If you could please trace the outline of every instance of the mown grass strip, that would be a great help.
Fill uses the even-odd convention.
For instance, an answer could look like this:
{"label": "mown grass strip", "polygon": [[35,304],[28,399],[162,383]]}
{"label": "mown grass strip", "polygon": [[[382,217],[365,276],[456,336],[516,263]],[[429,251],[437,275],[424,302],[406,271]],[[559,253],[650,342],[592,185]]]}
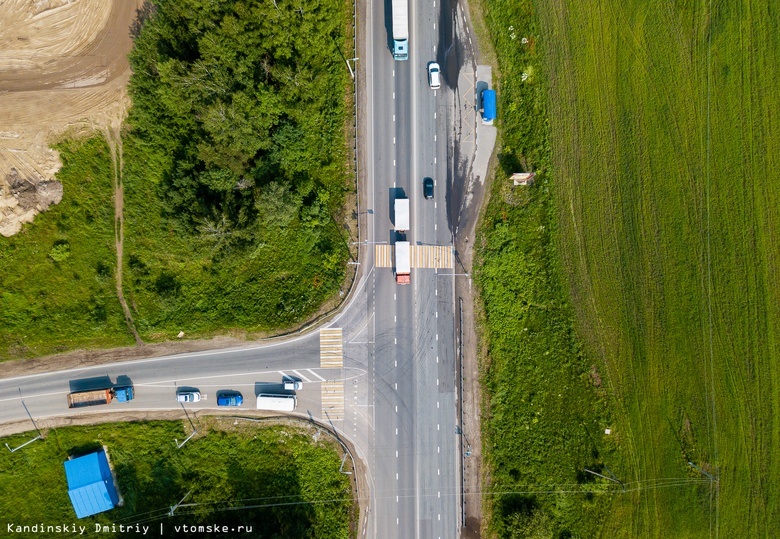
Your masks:
{"label": "mown grass strip", "polygon": [[[612,518],[605,521],[605,533],[626,537],[748,537],[771,536],[780,519],[780,509],[767,501],[776,496],[780,479],[776,465],[778,394],[778,291],[774,284],[778,261],[776,241],[779,219],[776,166],[780,137],[774,118],[780,99],[778,87],[778,16],[766,2],[604,2],[599,9],[569,1],[540,7],[543,35],[548,37],[547,62],[551,83],[550,108],[561,250],[577,314],[577,328],[591,354],[603,362],[614,398],[615,430],[621,443],[612,469],[617,476],[645,487],[634,495],[617,499]],[[660,478],[679,478],[675,487],[655,488]]]}

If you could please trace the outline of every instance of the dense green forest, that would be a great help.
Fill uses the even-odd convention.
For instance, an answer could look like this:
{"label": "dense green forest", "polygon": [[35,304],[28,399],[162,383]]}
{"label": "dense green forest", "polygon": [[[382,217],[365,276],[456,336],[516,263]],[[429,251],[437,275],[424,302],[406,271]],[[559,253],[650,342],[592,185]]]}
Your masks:
{"label": "dense green forest", "polygon": [[124,143],[126,203],[126,286],[139,330],[147,338],[167,337],[174,330],[205,333],[232,328],[264,329],[284,326],[304,319],[337,291],[344,278],[349,243],[343,232],[345,195],[355,188],[348,162],[345,116],[351,99],[350,81],[342,53],[353,45],[345,30],[349,6],[334,0],[257,2],[253,1],[158,0],[144,8],[130,60],[133,73],[129,86],[132,102]]}

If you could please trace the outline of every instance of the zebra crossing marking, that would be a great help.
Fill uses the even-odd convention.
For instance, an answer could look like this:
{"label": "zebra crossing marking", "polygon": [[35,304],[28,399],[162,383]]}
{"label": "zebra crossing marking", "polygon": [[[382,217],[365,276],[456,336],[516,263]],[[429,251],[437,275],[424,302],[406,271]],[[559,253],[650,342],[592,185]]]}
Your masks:
{"label": "zebra crossing marking", "polygon": [[343,368],[343,351],[342,328],[328,328],[320,330],[320,364],[321,368]]}

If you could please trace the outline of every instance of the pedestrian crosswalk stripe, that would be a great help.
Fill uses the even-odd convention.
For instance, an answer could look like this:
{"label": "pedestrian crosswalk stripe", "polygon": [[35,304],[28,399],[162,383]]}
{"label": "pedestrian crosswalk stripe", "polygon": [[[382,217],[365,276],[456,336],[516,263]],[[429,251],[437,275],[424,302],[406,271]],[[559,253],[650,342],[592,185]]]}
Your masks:
{"label": "pedestrian crosswalk stripe", "polygon": [[389,245],[375,245],[375,266],[388,268],[389,267],[393,267],[393,246]]}
{"label": "pedestrian crosswalk stripe", "polygon": [[414,268],[440,268],[450,269],[454,267],[453,259],[453,255],[451,246],[412,246],[411,253],[411,266]]}
{"label": "pedestrian crosswalk stripe", "polygon": [[[421,269],[425,268],[434,269],[452,269],[454,266],[454,256],[452,246],[446,245],[442,246],[428,245],[410,245],[411,267]],[[375,245],[375,266],[379,268],[393,268],[393,245]]]}
{"label": "pedestrian crosswalk stripe", "polygon": [[321,368],[343,368],[343,351],[342,328],[328,328],[320,330],[320,364]]}
{"label": "pedestrian crosswalk stripe", "polygon": [[320,384],[321,388],[321,393],[323,417],[332,421],[343,420],[345,412],[344,393],[344,381],[328,381]]}

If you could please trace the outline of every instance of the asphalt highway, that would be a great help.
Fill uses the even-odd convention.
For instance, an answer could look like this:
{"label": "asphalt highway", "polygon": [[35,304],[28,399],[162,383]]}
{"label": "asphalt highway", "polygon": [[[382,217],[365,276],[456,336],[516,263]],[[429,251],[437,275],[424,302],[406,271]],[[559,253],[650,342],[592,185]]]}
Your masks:
{"label": "asphalt highway", "polygon": [[[456,538],[459,527],[459,506],[455,376],[454,287],[451,269],[413,269],[410,286],[398,286],[389,268],[375,268],[372,276],[376,325],[375,344],[371,347],[368,368],[373,377],[374,435],[369,452],[373,477],[373,526],[368,535],[379,538]],[[439,9],[434,2],[423,3],[412,0],[410,4],[410,60],[394,61],[386,44],[390,39],[386,24],[389,14],[380,5],[368,14],[371,22],[367,40],[370,53],[369,80],[369,114],[373,125],[369,159],[372,166],[369,176],[373,189],[373,210],[367,237],[370,243],[392,242],[398,239],[393,228],[393,199],[406,196],[411,200],[411,226],[406,238],[414,245],[450,245],[452,240],[446,218],[447,157],[447,108],[443,88],[434,92],[428,86],[426,64],[437,59]],[[422,179],[427,176],[435,179],[435,197],[430,201],[422,197]]]}

